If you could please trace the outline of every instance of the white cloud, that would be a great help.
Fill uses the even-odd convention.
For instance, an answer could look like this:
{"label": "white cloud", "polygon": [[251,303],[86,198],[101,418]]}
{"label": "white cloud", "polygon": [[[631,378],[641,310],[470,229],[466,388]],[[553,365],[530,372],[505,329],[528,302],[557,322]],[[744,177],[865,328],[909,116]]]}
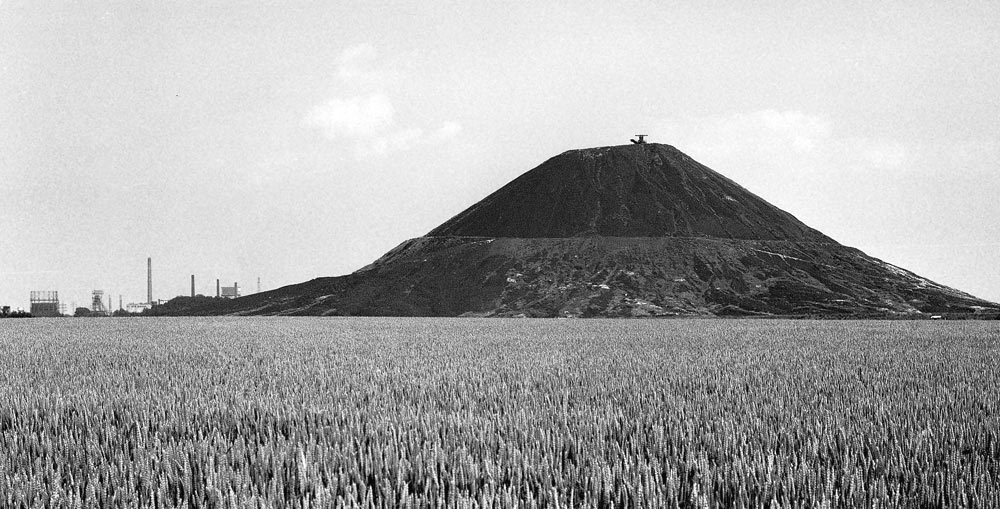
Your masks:
{"label": "white cloud", "polygon": [[396,152],[403,152],[422,147],[430,147],[445,144],[456,138],[461,129],[461,125],[455,122],[444,122],[438,129],[428,132],[418,126],[391,131],[379,136],[370,137],[356,140],[355,151],[356,158],[360,160],[368,160],[383,157]]}
{"label": "white cloud", "polygon": [[663,121],[659,127],[667,142],[704,159],[709,166],[716,163],[721,171],[749,169],[749,173],[766,173],[768,178],[792,175],[882,171],[887,170],[906,171],[913,158],[912,149],[899,142],[858,137],[840,137],[836,135],[831,121],[824,117],[796,111],[763,110],[754,112],[702,117],[684,117]]}
{"label": "white cloud", "polygon": [[352,146],[357,160],[368,160],[388,155],[392,153],[409,151],[418,147],[432,146],[446,143],[456,138],[461,130],[461,125],[452,121],[445,122],[439,127],[429,132],[420,127],[414,126],[399,127],[395,123],[395,109],[387,96],[379,94],[344,98],[333,98],[314,108],[305,118],[307,124],[318,129],[331,141],[346,142]]}
{"label": "white cloud", "polygon": [[831,133],[830,123],[823,118],[794,111],[763,110],[755,112],[715,116],[687,117],[665,121],[660,127],[669,140],[677,140],[675,145],[725,156],[745,155],[749,152],[770,155],[790,152],[808,154],[817,151],[830,139]]}
{"label": "white cloud", "polygon": [[345,137],[349,138],[368,137],[376,135],[391,127],[394,122],[395,110],[387,96],[380,94],[345,98],[333,98],[313,109],[307,116],[307,122],[311,125],[321,129],[329,138],[334,139]]}
{"label": "white cloud", "polygon": [[[819,226],[830,217],[845,217],[884,192],[893,190],[896,180],[913,178],[920,172],[914,148],[895,141],[838,135],[835,125],[826,117],[798,111],[763,110],[749,113],[669,119],[657,126],[665,142],[675,146],[695,159],[729,177],[783,209],[803,214],[800,218],[810,225],[815,217]],[[839,238],[844,232],[831,229],[827,233]]]}
{"label": "white cloud", "polygon": [[356,147],[356,154],[359,159],[368,159],[374,157],[382,157],[394,152],[400,152],[409,150],[419,144],[424,135],[423,129],[418,128],[407,128],[388,133],[382,136],[374,137],[366,140],[362,140]]}
{"label": "white cloud", "polygon": [[385,156],[392,153],[409,151],[419,147],[427,147],[443,144],[456,139],[462,128],[458,122],[448,121],[433,129],[410,125],[398,125],[395,105],[383,90],[397,73],[387,66],[379,64],[377,48],[367,43],[352,46],[342,51],[338,58],[337,76],[343,84],[340,88],[362,89],[367,88],[372,91],[357,95],[343,96],[337,95],[314,107],[305,117],[306,124],[321,131],[331,141],[352,146],[356,160],[368,160]]}

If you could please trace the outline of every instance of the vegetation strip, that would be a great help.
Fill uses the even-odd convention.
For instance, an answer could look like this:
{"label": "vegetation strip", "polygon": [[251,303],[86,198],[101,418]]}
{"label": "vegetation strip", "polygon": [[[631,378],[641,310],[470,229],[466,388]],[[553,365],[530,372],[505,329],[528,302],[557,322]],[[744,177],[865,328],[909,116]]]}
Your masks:
{"label": "vegetation strip", "polygon": [[6,507],[432,507],[461,505],[475,507],[583,507],[772,506],[1000,506],[1000,328],[993,322],[636,321],[254,318],[250,319],[10,320],[0,326],[0,505]]}

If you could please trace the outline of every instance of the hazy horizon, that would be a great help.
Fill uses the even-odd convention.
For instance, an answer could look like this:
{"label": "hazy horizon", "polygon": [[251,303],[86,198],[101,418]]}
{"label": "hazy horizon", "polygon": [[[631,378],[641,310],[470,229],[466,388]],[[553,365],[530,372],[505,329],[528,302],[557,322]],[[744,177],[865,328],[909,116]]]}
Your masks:
{"label": "hazy horizon", "polygon": [[667,7],[654,3],[553,2],[496,4],[369,2],[353,6],[292,2],[260,6],[236,1],[50,5],[8,0],[0,3],[0,208],[5,225],[0,242],[0,305],[28,308],[30,290],[58,290],[62,301],[88,307],[94,288],[126,303],[146,301],[146,257],[153,258],[155,299],[190,294],[190,274],[196,274],[198,294],[215,295],[215,280],[254,292],[258,276],[264,290],[358,270],[408,238],[421,236],[521,174],[565,150],[626,143],[635,133],[648,133],[650,142],[670,144],[839,242],[948,286],[1000,303],[1000,294],[1000,11],[989,1],[958,6],[931,1],[835,4],[700,2]]}

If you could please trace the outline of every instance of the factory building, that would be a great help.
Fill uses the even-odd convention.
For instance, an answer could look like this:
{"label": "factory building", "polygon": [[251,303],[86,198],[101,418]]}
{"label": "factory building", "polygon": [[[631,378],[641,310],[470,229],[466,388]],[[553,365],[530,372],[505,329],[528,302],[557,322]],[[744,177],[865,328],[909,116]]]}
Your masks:
{"label": "factory building", "polygon": [[230,287],[221,287],[221,292],[220,297],[230,299],[234,299],[240,297],[238,283],[234,283],[234,286]]}
{"label": "factory building", "polygon": [[140,314],[146,310],[151,308],[153,304],[147,303],[128,303],[124,309],[129,313],[136,314]]}
{"label": "factory building", "polygon": [[57,291],[30,291],[30,312],[33,317],[57,317],[61,316],[60,309],[59,300]]}

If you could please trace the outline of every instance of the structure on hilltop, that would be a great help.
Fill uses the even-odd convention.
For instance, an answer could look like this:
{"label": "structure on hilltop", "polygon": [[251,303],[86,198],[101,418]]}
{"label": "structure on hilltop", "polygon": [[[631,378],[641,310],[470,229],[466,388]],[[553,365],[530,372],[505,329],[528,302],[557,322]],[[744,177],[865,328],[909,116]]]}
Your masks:
{"label": "structure on hilltop", "polygon": [[720,315],[788,316],[920,316],[1000,312],[1000,306],[934,282],[839,243],[669,145],[646,143],[642,134],[633,144],[568,151],[542,163],[423,236],[406,241],[369,265],[347,276],[322,278],[232,300],[185,301],[154,308],[157,314],[237,314],[593,317]]}

